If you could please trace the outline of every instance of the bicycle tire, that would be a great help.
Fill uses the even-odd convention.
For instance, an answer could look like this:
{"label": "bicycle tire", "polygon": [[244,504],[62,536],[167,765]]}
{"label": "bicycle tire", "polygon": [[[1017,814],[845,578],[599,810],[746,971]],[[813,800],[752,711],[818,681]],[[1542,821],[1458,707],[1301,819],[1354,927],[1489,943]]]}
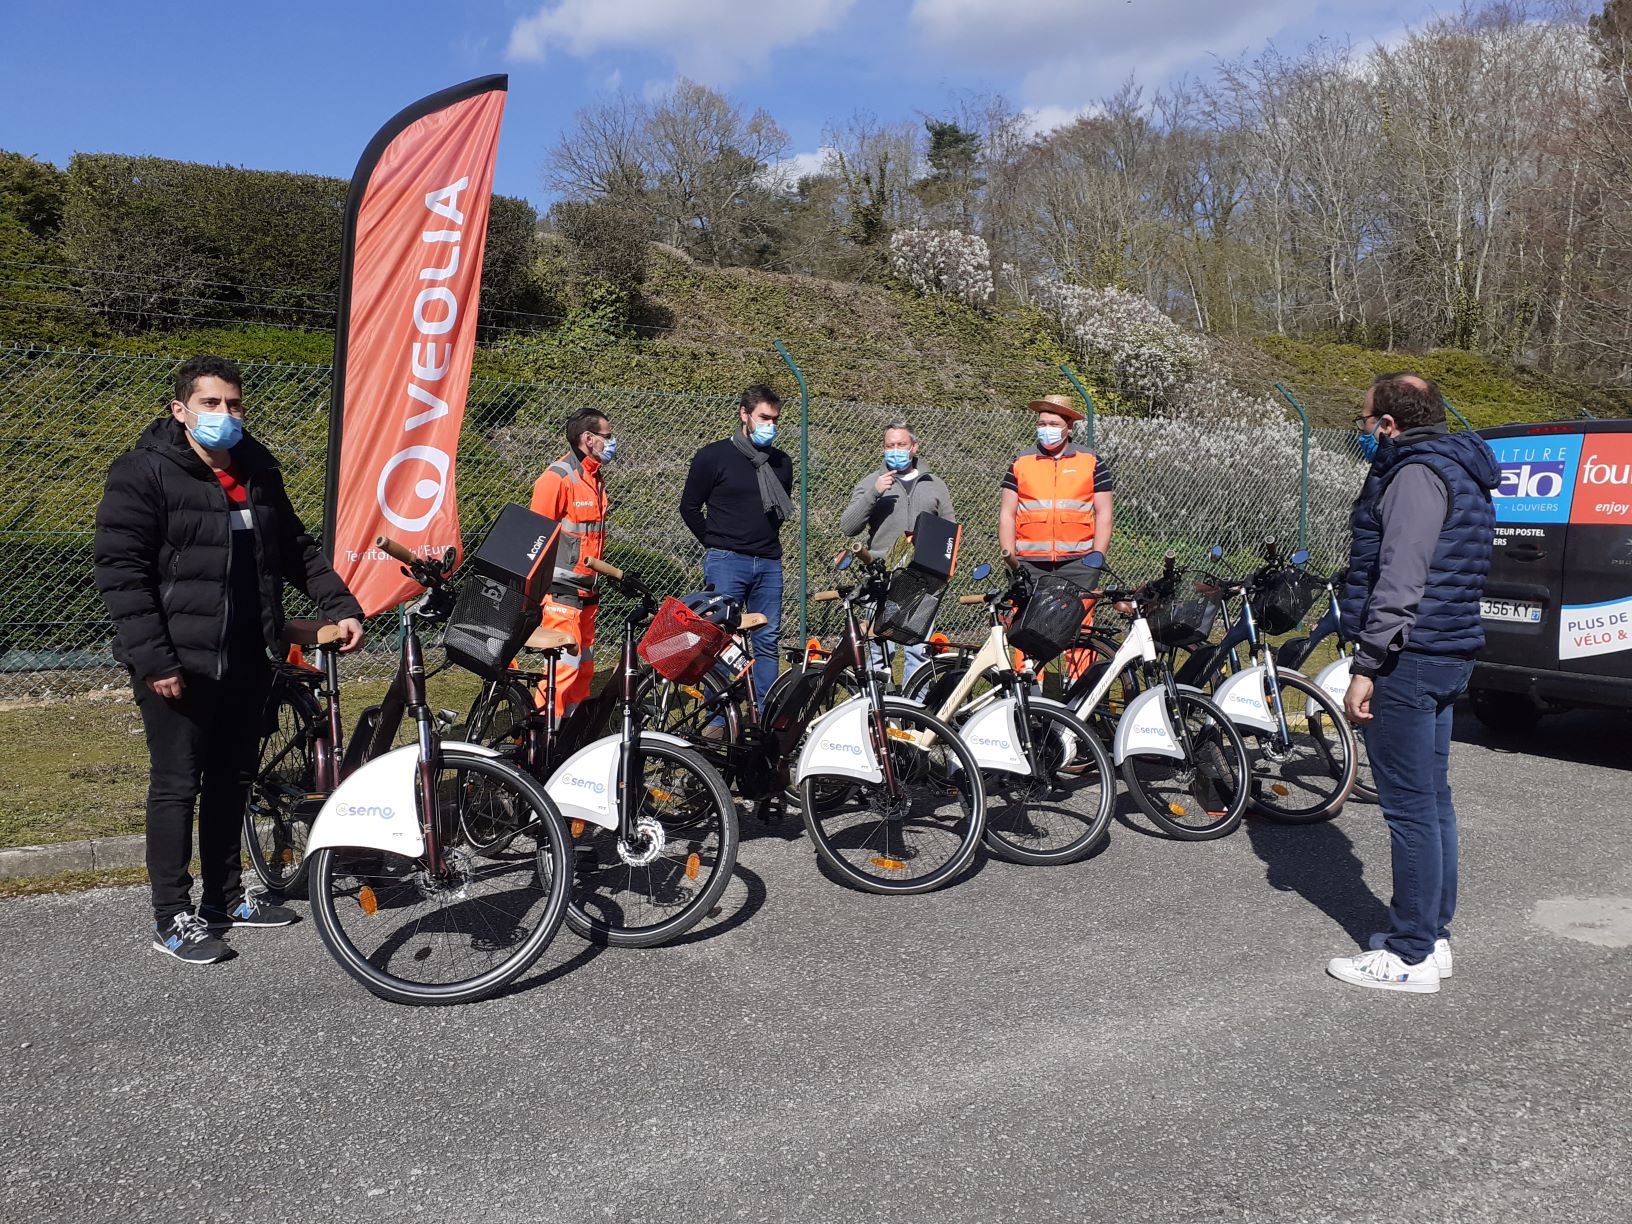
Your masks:
{"label": "bicycle tire", "polygon": [[[1083,721],[1068,710],[1038,702],[1028,706],[1032,740],[1043,759],[1044,769],[1053,779],[996,771],[983,771],[986,800],[985,847],[996,857],[1022,865],[1055,865],[1075,862],[1088,855],[1106,836],[1112,819],[1117,780],[1103,743]],[[1089,785],[1096,789],[1084,811],[1066,807],[1062,796],[1068,788],[1075,794]]]}
{"label": "bicycle tire", "polygon": [[[463,739],[494,750],[515,767],[526,773],[525,721],[534,711],[534,690],[517,679],[485,683],[467,715],[461,734]],[[478,812],[462,808],[460,814],[463,833],[478,854],[487,855],[502,851],[507,844],[506,838],[514,831],[509,822],[501,822],[496,813]]]}
{"label": "bicycle tire", "polygon": [[[636,700],[642,711],[642,719],[650,729],[663,731],[688,741],[707,755],[723,754],[727,745],[735,742],[748,719],[733,685],[717,672],[711,671],[695,684],[682,684],[664,679],[651,672],[644,673],[638,681]],[[717,720],[724,720],[718,734],[709,735],[707,731]]]}
{"label": "bicycle tire", "polygon": [[301,803],[316,791],[316,761],[310,732],[322,715],[320,704],[306,687],[277,677],[269,694],[255,772],[247,793],[242,829],[242,844],[252,872],[266,891],[283,897],[298,896],[305,888],[309,870],[305,852],[314,806]]}
{"label": "bicycle tire", "polygon": [[[503,760],[444,745],[437,789],[440,823],[454,832],[444,849],[451,865],[448,879],[431,878],[423,856],[413,859],[369,848],[322,848],[312,857],[312,916],[323,945],[352,978],[381,998],[409,1005],[464,1003],[486,998],[516,980],[535,962],[559,930],[566,911],[570,881],[567,831],[557,808],[538,782]],[[478,803],[477,779],[490,783],[494,801],[510,807],[520,831],[511,839],[503,858],[480,859],[459,833],[463,820],[439,807],[444,802]],[[472,903],[473,888],[491,881],[506,889]]]}
{"label": "bicycle tire", "polygon": [[[1131,754],[1121,762],[1122,777],[1138,807],[1159,829],[1176,839],[1191,841],[1210,840],[1226,836],[1240,825],[1247,807],[1251,765],[1240,733],[1215,704],[1201,694],[1182,689],[1173,695],[1198,752],[1176,766],[1171,757]],[[1201,815],[1190,823],[1180,823],[1192,809],[1177,796],[1187,794]],[[1169,786],[1162,785],[1164,771],[1177,775]]]}
{"label": "bicycle tire", "polygon": [[[627,860],[645,857],[651,845],[621,846],[617,831],[573,824],[575,871],[565,922],[577,935],[590,941],[620,947],[653,947],[677,939],[711,912],[734,872],[740,836],[734,799],[717,771],[698,752],[641,736],[640,740],[646,796],[635,822],[649,821],[656,825],[657,850],[650,860],[637,866]],[[654,920],[632,923],[629,904],[614,898],[611,887],[621,875],[624,885],[620,892],[645,899],[642,908]],[[690,783],[676,780],[683,773]]]}
{"label": "bicycle tire", "polygon": [[[1336,817],[1354,787],[1358,766],[1357,739],[1342,710],[1326,691],[1297,671],[1277,669],[1281,703],[1288,727],[1288,742],[1276,744],[1276,734],[1243,727],[1243,737],[1255,754],[1249,804],[1255,812],[1280,824],[1311,824]],[[1306,714],[1311,703],[1318,712],[1312,716]]]}
{"label": "bicycle tire", "polygon": [[[913,675],[903,687],[901,697],[921,703],[933,711],[941,704],[972,663],[972,656],[954,655],[937,656],[928,660]],[[965,704],[998,685],[997,671],[988,668],[977,680],[965,700]]]}
{"label": "bicycle tire", "polygon": [[[897,778],[923,793],[921,805],[910,795],[892,803],[884,793],[884,784],[843,778],[841,783],[868,806],[860,821],[849,822],[856,800],[825,808],[818,798],[818,787],[840,783],[840,777],[808,775],[801,784],[803,821],[820,858],[840,880],[860,890],[883,894],[904,895],[928,892],[951,883],[971,864],[983,839],[985,820],[985,795],[977,762],[955,730],[917,705],[896,697],[885,697],[882,705],[892,733],[881,750],[890,752]],[[954,809],[942,814],[929,803],[955,795]],[[935,737],[929,749],[921,748],[913,736],[925,732]]]}

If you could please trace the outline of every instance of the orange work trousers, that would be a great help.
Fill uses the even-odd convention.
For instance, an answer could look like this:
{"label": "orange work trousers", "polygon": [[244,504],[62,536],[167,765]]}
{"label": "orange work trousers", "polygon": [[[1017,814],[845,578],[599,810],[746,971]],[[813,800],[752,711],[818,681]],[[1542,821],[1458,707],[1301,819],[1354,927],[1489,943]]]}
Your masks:
{"label": "orange work trousers", "polygon": [[[555,713],[558,719],[563,718],[590,695],[594,673],[594,655],[593,648],[597,605],[593,603],[581,607],[546,596],[542,608],[541,627],[569,633],[576,639],[577,649],[564,649],[556,662]],[[541,683],[537,698],[541,706],[546,698],[545,686]]]}

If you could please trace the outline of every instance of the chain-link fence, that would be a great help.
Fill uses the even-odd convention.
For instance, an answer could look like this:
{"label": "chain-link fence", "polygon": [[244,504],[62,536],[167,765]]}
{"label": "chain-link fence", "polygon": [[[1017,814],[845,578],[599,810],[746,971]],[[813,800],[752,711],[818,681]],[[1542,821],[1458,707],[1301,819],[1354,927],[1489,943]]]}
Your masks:
{"label": "chain-link fence", "polygon": [[[0,698],[77,692],[125,681],[109,650],[111,632],[91,577],[92,525],[107,468],[169,400],[175,358],[17,348],[0,349],[0,410],[3,414],[4,478],[0,482],[0,536],[12,561],[0,606]],[[1126,579],[1149,575],[1169,549],[1192,561],[1216,543],[1234,557],[1269,535],[1291,545],[1304,510],[1315,565],[1335,566],[1345,549],[1347,511],[1364,469],[1344,431],[1314,431],[1305,483],[1299,426],[1249,427],[1100,415],[1096,423],[1095,448],[1113,463],[1117,485],[1113,565]],[[526,502],[539,471],[565,449],[560,426],[571,408],[590,404],[608,412],[621,445],[607,478],[611,505],[608,560],[640,571],[655,590],[678,592],[701,584],[701,551],[676,512],[689,461],[696,448],[727,435],[737,420],[730,397],[477,379],[470,390],[456,477],[465,542],[473,544],[506,501]],[[879,467],[883,427],[897,418],[909,421],[921,442],[920,465],[946,480],[964,528],[961,571],[997,558],[998,486],[1012,459],[1030,446],[1033,420],[1022,408],[1030,394],[1016,390],[1013,409],[944,402],[924,408],[815,400],[809,407],[809,587],[827,585],[832,556],[844,545],[838,520],[857,481]],[[279,456],[293,503],[314,531],[321,525],[330,375],[326,366],[246,362],[243,368],[249,428]],[[799,624],[800,529],[797,519],[783,529],[788,569],[783,627],[790,641]],[[354,673],[383,677],[393,668],[395,635],[388,623],[375,628],[369,653],[350,664]],[[787,395],[779,442],[798,458],[798,394]],[[976,612],[945,603],[942,627],[954,629]],[[610,600],[601,613],[607,633],[618,608]]]}

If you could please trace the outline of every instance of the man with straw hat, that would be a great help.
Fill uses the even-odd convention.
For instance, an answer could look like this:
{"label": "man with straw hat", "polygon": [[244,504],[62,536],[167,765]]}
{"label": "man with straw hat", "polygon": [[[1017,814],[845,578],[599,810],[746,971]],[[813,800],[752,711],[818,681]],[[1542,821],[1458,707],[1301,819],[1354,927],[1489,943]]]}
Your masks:
{"label": "man with straw hat", "polygon": [[[1087,591],[1096,587],[1100,571],[1082,563],[1087,554],[1108,551],[1112,533],[1114,479],[1109,463],[1071,442],[1071,431],[1085,416],[1069,396],[1052,393],[1027,405],[1037,416],[1036,449],[1013,462],[1002,483],[999,528],[1000,546],[1035,574],[1055,573]],[[1067,651],[1063,659],[1068,678],[1075,679],[1093,662],[1091,651]]]}

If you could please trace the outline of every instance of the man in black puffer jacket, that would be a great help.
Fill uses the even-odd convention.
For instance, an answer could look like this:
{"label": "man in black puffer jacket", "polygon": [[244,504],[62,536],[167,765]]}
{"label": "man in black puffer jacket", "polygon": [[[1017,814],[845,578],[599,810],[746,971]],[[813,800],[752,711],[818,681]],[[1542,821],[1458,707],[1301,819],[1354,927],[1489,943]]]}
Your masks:
{"label": "man in black puffer jacket", "polygon": [[[283,585],[288,582],[314,599],[323,615],[340,623],[346,651],[362,644],[361,609],[291,508],[277,463],[265,448],[244,433],[241,376],[235,364],[222,358],[197,357],[179,367],[169,413],[148,425],[134,448],[113,462],[96,518],[94,578],[114,622],[114,656],[130,670],[152,763],[146,811],[146,853],[156,928],[153,947],[188,963],[209,963],[228,955],[227,945],[211,932],[237,926],[282,926],[294,921],[294,911],[245,894],[241,882],[240,831],[271,675],[267,652],[284,626]],[[196,915],[191,905],[192,824],[196,803],[203,895]]]}
{"label": "man in black puffer jacket", "polygon": [[1349,567],[1340,600],[1341,616],[1358,640],[1344,708],[1365,737],[1382,810],[1391,832],[1393,883],[1388,929],[1372,935],[1368,952],[1329,961],[1328,973],[1353,985],[1415,993],[1434,993],[1453,970],[1449,931],[1457,896],[1457,827],[1448,774],[1454,701],[1465,689],[1482,644],[1481,598],[1493,551],[1494,515],[1491,493],[1500,479],[1493,452],[1477,433],[1449,433],[1438,387],[1415,374],[1384,375],[1373,384],[1357,427],[1373,462],[1353,511]]}

